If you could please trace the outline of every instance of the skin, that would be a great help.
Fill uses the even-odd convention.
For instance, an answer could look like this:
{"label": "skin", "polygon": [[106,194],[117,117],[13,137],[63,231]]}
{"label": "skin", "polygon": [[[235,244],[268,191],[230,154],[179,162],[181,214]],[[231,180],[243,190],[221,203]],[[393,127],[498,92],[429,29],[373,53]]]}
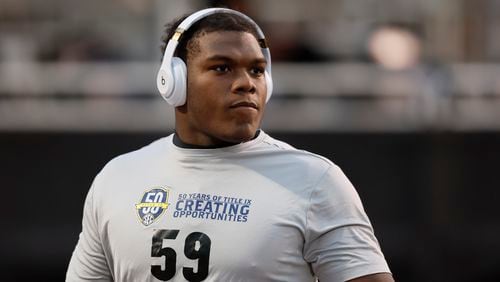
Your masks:
{"label": "skin", "polygon": [[203,34],[193,40],[198,40],[198,51],[188,56],[187,61],[187,100],[185,105],[176,108],[176,131],[180,139],[186,143],[201,146],[216,146],[239,143],[251,140],[260,126],[265,107],[266,95],[266,86],[264,74],[266,62],[257,41],[253,35],[247,32],[225,31],[218,31]]}
{"label": "skin", "polygon": [[394,282],[394,280],[391,274],[389,273],[376,273],[378,274],[374,274],[361,277],[350,280],[347,282]]}
{"label": "skin", "polygon": [[[266,61],[254,36],[250,33],[230,31],[219,31],[204,34],[197,38],[199,48],[197,52],[189,54],[187,59],[188,81],[186,104],[176,108],[176,131],[182,141],[186,143],[201,146],[217,146],[244,142],[252,139],[260,126],[265,107],[266,95],[266,85],[264,75]],[[392,275],[385,273],[380,273],[357,278],[349,281],[356,282],[393,282]]]}

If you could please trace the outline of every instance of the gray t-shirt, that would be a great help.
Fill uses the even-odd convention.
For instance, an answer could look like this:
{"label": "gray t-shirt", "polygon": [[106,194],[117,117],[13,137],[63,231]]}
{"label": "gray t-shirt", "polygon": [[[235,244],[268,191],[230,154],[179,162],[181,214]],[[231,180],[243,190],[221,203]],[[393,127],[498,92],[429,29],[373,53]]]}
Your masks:
{"label": "gray t-shirt", "polygon": [[374,273],[390,272],[357,193],[342,171],[330,161],[320,156],[294,148],[262,132],[255,140],[228,147],[215,149],[184,149],[172,144],[173,135],[158,140],[141,149],[118,157],[108,163],[95,179],[85,202],[82,231],[68,268],[66,280],[71,281],[313,281],[343,281]]}

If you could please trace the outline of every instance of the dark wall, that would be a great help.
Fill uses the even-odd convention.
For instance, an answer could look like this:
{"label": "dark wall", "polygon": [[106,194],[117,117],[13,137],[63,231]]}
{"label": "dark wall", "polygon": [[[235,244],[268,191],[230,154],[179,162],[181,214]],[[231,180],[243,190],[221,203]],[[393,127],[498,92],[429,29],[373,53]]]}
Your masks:
{"label": "dark wall", "polygon": [[[500,251],[500,232],[499,187],[500,133],[416,133],[398,134],[366,133],[298,134],[276,133],[272,135],[293,145],[328,157],[342,168],[358,190],[397,281],[500,281],[497,255]],[[166,134],[14,133],[0,133],[0,150],[2,189],[1,217],[3,225],[0,239],[2,274],[2,281],[63,281],[67,264],[79,234],[84,198],[94,176],[108,160],[117,155],[139,148]]]}

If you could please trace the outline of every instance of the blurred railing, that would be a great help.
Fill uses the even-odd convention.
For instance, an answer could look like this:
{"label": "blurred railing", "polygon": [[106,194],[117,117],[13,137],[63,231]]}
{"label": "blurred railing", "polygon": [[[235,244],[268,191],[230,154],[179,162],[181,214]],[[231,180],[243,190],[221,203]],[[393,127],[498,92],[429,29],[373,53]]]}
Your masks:
{"label": "blurred railing", "polygon": [[[388,71],[372,64],[357,63],[341,64],[336,63],[308,64],[277,63],[273,65],[274,95],[268,106],[263,127],[272,130],[299,131],[415,131],[428,130],[477,131],[500,130],[500,66],[491,64],[456,64],[448,66],[422,66],[404,71]],[[9,131],[41,130],[88,131],[159,131],[174,128],[173,109],[161,100],[155,87],[155,78],[158,64],[146,62],[124,63],[39,63],[0,63],[0,130]]]}

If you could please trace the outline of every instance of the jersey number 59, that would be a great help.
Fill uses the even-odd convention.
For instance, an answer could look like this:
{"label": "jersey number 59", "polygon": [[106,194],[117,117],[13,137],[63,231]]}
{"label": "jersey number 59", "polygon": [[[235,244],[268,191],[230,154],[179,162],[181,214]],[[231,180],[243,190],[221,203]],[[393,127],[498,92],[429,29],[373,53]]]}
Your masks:
{"label": "jersey number 59", "polygon": [[[186,280],[192,282],[202,281],[207,278],[209,270],[209,260],[211,244],[211,240],[206,234],[199,232],[192,232],[185,239],[184,250],[184,254],[188,259],[199,260],[196,274],[191,267],[183,267],[183,275]],[[176,261],[177,255],[174,249],[167,247],[163,248],[163,239],[175,240],[180,230],[168,230],[162,229],[156,231],[153,236],[151,254],[152,257],[165,257],[165,268],[163,271],[161,265],[151,265],[151,272],[153,276],[162,281],[167,281],[173,278],[176,273]]]}

